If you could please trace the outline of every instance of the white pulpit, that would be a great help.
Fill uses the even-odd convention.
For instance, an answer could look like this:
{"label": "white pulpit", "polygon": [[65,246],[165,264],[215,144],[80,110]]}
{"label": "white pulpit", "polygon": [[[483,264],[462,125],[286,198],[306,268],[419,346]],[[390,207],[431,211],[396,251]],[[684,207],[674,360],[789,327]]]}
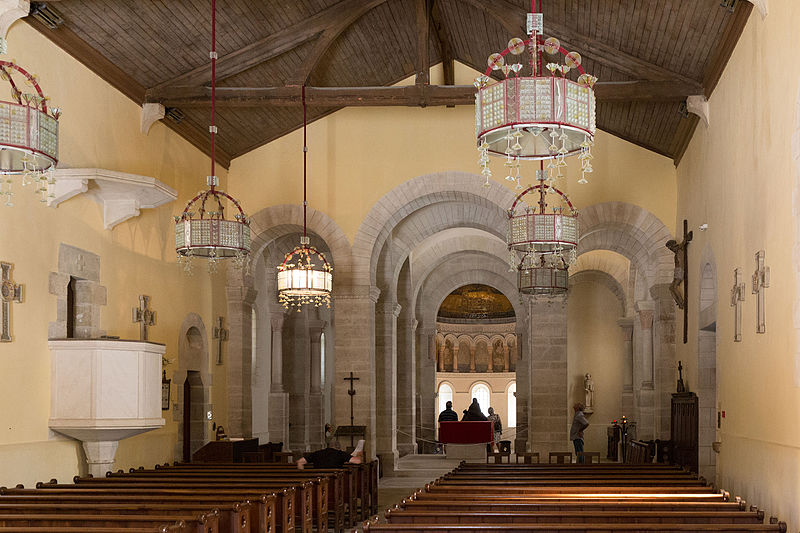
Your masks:
{"label": "white pulpit", "polygon": [[112,467],[119,440],[162,427],[165,422],[161,415],[161,379],[162,357],[165,351],[165,345],[150,342],[101,339],[65,339],[48,341],[51,354],[51,415],[48,426],[53,430],[81,441],[86,454],[90,473],[96,477],[103,477]]}

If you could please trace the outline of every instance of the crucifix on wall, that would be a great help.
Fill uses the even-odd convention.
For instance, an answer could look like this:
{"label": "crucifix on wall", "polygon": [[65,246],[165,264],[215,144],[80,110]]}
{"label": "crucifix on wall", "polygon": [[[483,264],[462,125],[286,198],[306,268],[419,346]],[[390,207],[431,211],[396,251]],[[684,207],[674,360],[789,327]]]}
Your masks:
{"label": "crucifix on wall", "polygon": [[745,284],[742,280],[742,276],[739,268],[734,269],[734,284],[731,290],[731,306],[735,308],[734,337],[734,342],[741,342],[742,339],[741,328],[742,310],[741,312],[742,303],[745,299]]}
{"label": "crucifix on wall", "polygon": [[224,328],[224,317],[220,316],[218,318],[218,325],[214,328],[213,333],[213,337],[218,340],[218,351],[216,363],[218,365],[222,365],[222,354],[223,342],[228,340],[228,329]]}
{"label": "crucifix on wall", "polygon": [[688,243],[693,239],[693,232],[688,231],[688,221],[684,218],[683,225],[683,241],[679,243],[675,239],[668,240],[665,246],[674,253],[674,277],[669,289],[679,309],[682,309],[684,317],[683,324],[683,344],[687,343],[688,339],[687,335],[688,309],[686,303],[688,296],[688,260],[687,249]]}
{"label": "crucifix on wall", "polygon": [[[354,425],[354,398],[356,391],[354,388],[354,381],[361,379],[355,376],[354,378],[354,374],[351,370],[349,377],[344,378],[345,381],[349,381],[349,387],[348,394],[350,397],[350,422],[351,429]],[[354,435],[351,431],[350,438],[351,436],[351,446],[355,445],[354,444]]]}
{"label": "crucifix on wall", "polygon": [[149,303],[150,297],[145,295],[139,295],[139,308],[132,308],[132,323],[140,323],[140,341],[148,341],[148,327],[156,325],[156,312],[149,308]]}
{"label": "crucifix on wall", "polygon": [[2,304],[0,313],[2,313],[0,331],[0,342],[12,342],[10,330],[10,319],[11,305],[13,302],[22,303],[22,286],[15,284],[11,278],[11,271],[13,267],[12,263],[0,262],[0,268],[2,271],[2,278],[0,281],[0,301]]}
{"label": "crucifix on wall", "polygon": [[765,265],[765,251],[761,250],[755,254],[756,264],[756,269],[752,277],[752,293],[756,294],[757,316],[757,325],[756,332],[762,334],[766,332],[765,315],[765,289],[769,287],[770,268]]}

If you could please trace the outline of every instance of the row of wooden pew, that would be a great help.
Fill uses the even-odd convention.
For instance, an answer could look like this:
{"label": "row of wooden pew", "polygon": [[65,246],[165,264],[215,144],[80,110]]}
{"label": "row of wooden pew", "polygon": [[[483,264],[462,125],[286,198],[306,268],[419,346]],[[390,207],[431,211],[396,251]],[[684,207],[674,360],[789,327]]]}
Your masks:
{"label": "row of wooden pew", "polygon": [[270,463],[201,464],[181,463],[107,474],[105,478],[75,477],[72,484],[60,484],[55,480],[37,483],[35,489],[0,487],[0,533],[104,533],[114,531],[129,533],[294,533],[326,533],[330,529],[338,533],[377,512],[377,462],[370,462],[336,469],[298,469],[293,465]]}
{"label": "row of wooden pew", "polygon": [[485,464],[462,463],[457,469],[430,484],[385,513],[385,524],[376,517],[363,525],[365,533],[389,532],[424,533],[478,532],[482,533],[517,532],[587,533],[636,532],[767,532],[786,533],[786,524],[773,518],[764,524],[764,512],[752,507],[748,510],[744,501],[737,499],[731,502],[729,494],[714,490],[695,475],[677,467],[665,465],[584,464]]}

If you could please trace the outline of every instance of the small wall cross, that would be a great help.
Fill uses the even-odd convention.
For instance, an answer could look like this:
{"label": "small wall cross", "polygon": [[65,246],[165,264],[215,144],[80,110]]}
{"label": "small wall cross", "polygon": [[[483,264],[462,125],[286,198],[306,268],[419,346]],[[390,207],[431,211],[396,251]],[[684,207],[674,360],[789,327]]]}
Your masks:
{"label": "small wall cross", "polygon": [[757,323],[756,332],[762,334],[766,332],[765,315],[765,293],[764,289],[769,287],[770,269],[765,266],[765,251],[761,250],[755,254],[756,264],[756,269],[752,277],[752,293],[757,295],[756,299],[757,307]]}
{"label": "small wall cross", "polygon": [[224,328],[224,317],[220,316],[218,318],[218,326],[215,327],[213,331],[213,337],[218,340],[218,354],[216,364],[221,366],[222,362],[222,355],[223,341],[227,341],[229,332],[228,330]]}
{"label": "small wall cross", "polygon": [[139,295],[139,308],[132,308],[132,323],[140,323],[140,340],[144,341],[148,341],[148,327],[156,325],[156,312],[150,309],[149,306],[150,297],[145,295]]}
{"label": "small wall cross", "polygon": [[12,338],[10,332],[10,315],[12,302],[22,303],[22,293],[23,287],[14,283],[11,278],[11,271],[13,267],[12,263],[0,262],[0,268],[2,271],[2,278],[0,282],[0,300],[2,303],[2,322],[0,328],[0,342],[11,342]]}
{"label": "small wall cross", "polygon": [[738,267],[734,271],[734,284],[731,290],[731,306],[735,308],[734,337],[734,342],[741,342],[742,338],[741,329],[741,323],[742,315],[741,304],[745,299],[745,284],[742,280],[742,276]]}

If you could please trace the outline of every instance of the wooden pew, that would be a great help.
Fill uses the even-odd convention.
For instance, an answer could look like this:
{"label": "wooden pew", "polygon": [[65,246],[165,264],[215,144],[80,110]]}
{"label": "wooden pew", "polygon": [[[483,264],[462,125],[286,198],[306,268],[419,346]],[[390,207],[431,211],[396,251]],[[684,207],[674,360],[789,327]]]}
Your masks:
{"label": "wooden pew", "polygon": [[10,503],[61,502],[135,503],[154,504],[159,503],[181,505],[185,503],[203,505],[209,509],[222,507],[227,503],[247,502],[251,504],[250,524],[255,524],[253,530],[260,533],[270,531],[295,531],[295,506],[296,492],[294,488],[286,488],[276,492],[268,493],[261,491],[218,490],[132,489],[121,490],[110,488],[87,488],[68,485],[69,489],[60,488],[55,484],[39,484],[47,490],[17,488],[11,489],[0,487],[0,502]]}
{"label": "wooden pew", "polygon": [[611,533],[634,532],[639,533],[652,531],[663,533],[711,532],[718,533],[761,533],[765,532],[786,533],[786,524],[782,522],[775,524],[673,524],[651,523],[595,524],[471,524],[464,525],[432,524],[391,524],[372,521],[364,524],[363,533],[391,532],[414,533],[504,533],[508,532],[521,533]]}
{"label": "wooden pew", "polygon": [[52,513],[0,514],[0,527],[50,527],[73,526],[96,527],[110,527],[117,528],[121,531],[130,528],[158,528],[175,522],[185,524],[187,533],[219,533],[219,514],[213,511],[196,516],[186,515],[182,516],[170,515],[136,514],[132,515],[118,514],[58,514]]}
{"label": "wooden pew", "polygon": [[117,527],[98,527],[76,526],[40,527],[10,526],[6,527],[0,526],[0,533],[121,533],[183,533],[187,530],[185,524],[176,523],[168,526],[167,525],[155,528],[135,528],[121,529]]}

